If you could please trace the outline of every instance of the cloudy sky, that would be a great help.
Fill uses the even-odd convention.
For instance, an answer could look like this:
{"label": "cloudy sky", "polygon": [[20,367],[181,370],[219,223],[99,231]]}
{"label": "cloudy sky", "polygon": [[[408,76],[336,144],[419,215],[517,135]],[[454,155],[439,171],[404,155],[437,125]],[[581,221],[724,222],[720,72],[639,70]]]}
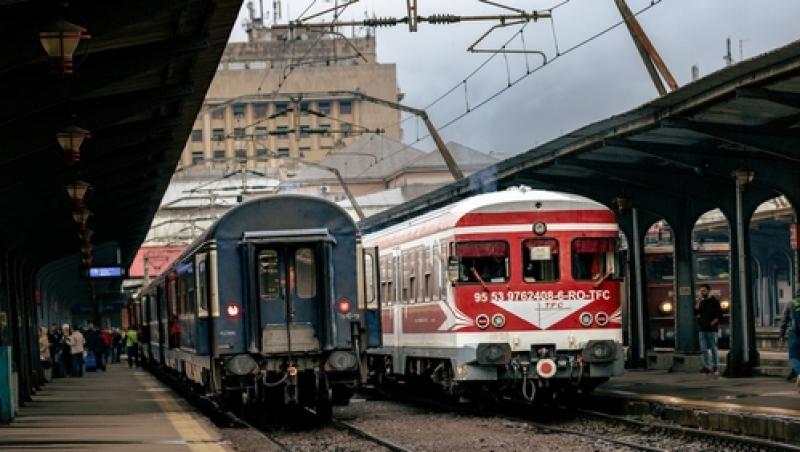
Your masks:
{"label": "cloudy sky", "polygon": [[[497,56],[467,81],[465,90],[463,85],[428,109],[435,125],[442,126],[464,112],[469,102],[472,112],[440,132],[446,140],[454,140],[485,152],[495,152],[510,155],[522,152],[584,125],[633,108],[658,96],[625,27],[621,26],[569,52],[564,51],[618,22],[620,17],[613,0],[570,0],[553,11],[553,26],[548,19],[526,25],[522,33],[526,49],[543,51],[550,62],[477,110],[473,107],[515,80],[541,65],[542,57],[517,55]],[[660,0],[638,18],[680,86],[691,81],[691,65],[698,65],[702,77],[725,66],[726,38],[731,37],[733,59],[749,58],[799,39],[800,0]],[[377,29],[378,57],[380,62],[397,64],[398,81],[406,104],[421,109],[460,83],[490,55],[469,53],[465,49],[491,26],[488,22],[445,25],[420,24],[418,33],[410,33],[406,26]],[[444,14],[467,15],[507,13],[502,10],[475,0],[418,0],[419,15]],[[406,0],[362,0],[346,9],[343,20],[358,20],[368,15],[403,17]],[[331,6],[332,2],[324,0],[283,0],[283,21],[294,19],[310,4],[312,13]],[[528,11],[548,9],[564,0],[493,0]],[[501,44],[521,30],[519,25],[497,30],[485,42],[486,47]],[[426,133],[412,120],[404,123],[404,141],[410,143]],[[247,15],[244,7],[230,40],[245,41],[242,25]],[[638,11],[652,4],[651,0],[627,0],[631,10]],[[434,148],[430,141],[424,140],[414,146],[426,150]],[[508,48],[523,48],[518,34]],[[268,17],[273,1],[263,0]],[[553,35],[553,27],[561,54],[557,56]]]}

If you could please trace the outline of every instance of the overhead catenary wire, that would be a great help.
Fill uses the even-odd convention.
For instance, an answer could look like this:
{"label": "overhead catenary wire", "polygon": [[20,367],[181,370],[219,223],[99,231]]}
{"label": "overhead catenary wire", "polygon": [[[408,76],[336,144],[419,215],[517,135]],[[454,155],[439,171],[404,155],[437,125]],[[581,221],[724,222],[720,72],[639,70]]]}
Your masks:
{"label": "overhead catenary wire", "polygon": [[[437,128],[440,132],[446,129],[483,106],[491,102],[535,73],[551,65],[563,57],[583,47],[605,35],[624,24],[624,19],[617,22],[558,53],[545,64],[532,69],[526,68],[526,72],[489,96],[481,101],[473,105],[467,104],[465,110]],[[465,77],[423,108],[426,110],[442,101],[464,84],[465,88],[468,80],[478,73],[500,53],[499,50],[488,57]],[[660,4],[664,0],[651,0],[650,4],[636,11],[633,15],[638,16]],[[527,22],[503,44],[504,48],[524,32]],[[402,147],[398,152],[405,150],[430,137],[431,135],[427,134]],[[566,4],[569,0],[564,0],[548,10],[551,11]],[[397,123],[392,123],[392,128],[411,118],[409,117]],[[412,164],[426,156],[424,155],[408,163]],[[369,167],[355,177],[357,177],[369,170]],[[556,35],[554,30],[554,38]]]}

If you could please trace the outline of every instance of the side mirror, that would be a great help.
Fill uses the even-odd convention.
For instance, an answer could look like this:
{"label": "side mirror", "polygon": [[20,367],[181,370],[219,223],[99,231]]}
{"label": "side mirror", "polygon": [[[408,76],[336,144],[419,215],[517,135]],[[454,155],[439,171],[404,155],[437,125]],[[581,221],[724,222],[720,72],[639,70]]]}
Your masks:
{"label": "side mirror", "polygon": [[454,256],[448,259],[448,280],[451,282],[455,282],[459,280],[460,266],[459,259]]}

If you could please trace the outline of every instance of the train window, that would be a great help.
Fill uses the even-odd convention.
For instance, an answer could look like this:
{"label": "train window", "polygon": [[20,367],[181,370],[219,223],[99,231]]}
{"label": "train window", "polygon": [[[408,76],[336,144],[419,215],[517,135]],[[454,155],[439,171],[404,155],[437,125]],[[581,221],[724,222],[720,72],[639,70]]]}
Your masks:
{"label": "train window", "polygon": [[374,268],[373,255],[367,252],[368,253],[364,253],[364,264],[365,274],[364,278],[365,284],[365,299],[367,306],[373,307],[377,307],[377,303],[375,301],[375,281]]}
{"label": "train window", "polygon": [[557,239],[547,238],[526,239],[523,243],[522,253],[523,261],[523,278],[525,282],[547,282],[559,280],[559,245]]}
{"label": "train window", "polygon": [[468,283],[489,282],[493,283],[504,282],[508,280],[509,247],[506,242],[496,241],[476,242],[462,242],[456,244],[456,255],[460,262],[459,282]]}
{"label": "train window", "polygon": [[314,252],[311,248],[298,248],[295,253],[295,268],[297,292],[298,297],[303,298],[312,298],[316,296],[317,289],[316,276],[316,266]]}
{"label": "train window", "polygon": [[197,261],[197,302],[199,310],[199,314],[202,316],[207,316],[209,307],[208,304],[208,295],[207,280],[208,280],[207,265],[205,255]]}
{"label": "train window", "polygon": [[663,281],[674,281],[674,265],[672,252],[666,254],[647,254],[645,257],[645,264],[648,281],[656,282]]}
{"label": "train window", "polygon": [[261,298],[269,300],[275,300],[279,298],[280,286],[280,277],[278,263],[278,254],[276,250],[268,249],[259,251],[258,255],[259,273],[259,288]]}
{"label": "train window", "polygon": [[574,280],[598,280],[606,278],[614,274],[618,266],[615,265],[616,259],[617,238],[600,238],[577,238],[572,243],[572,272]]}
{"label": "train window", "polygon": [[729,256],[726,254],[718,254],[714,255],[706,254],[696,256],[695,261],[696,275],[696,279],[703,280],[724,279],[729,278],[730,272],[730,267]]}

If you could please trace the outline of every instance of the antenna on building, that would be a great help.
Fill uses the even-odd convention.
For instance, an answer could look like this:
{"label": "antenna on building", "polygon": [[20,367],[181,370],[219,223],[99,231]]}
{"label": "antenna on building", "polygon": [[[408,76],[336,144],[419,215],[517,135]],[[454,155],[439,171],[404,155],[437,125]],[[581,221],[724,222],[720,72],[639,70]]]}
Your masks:
{"label": "antenna on building", "polygon": [[697,64],[693,64],[691,68],[691,81],[695,81],[700,77],[699,72],[699,67]]}
{"label": "antenna on building", "polygon": [[726,54],[723,58],[726,64],[726,65],[730,65],[733,63],[731,51],[731,38],[727,36],[726,41]]}

